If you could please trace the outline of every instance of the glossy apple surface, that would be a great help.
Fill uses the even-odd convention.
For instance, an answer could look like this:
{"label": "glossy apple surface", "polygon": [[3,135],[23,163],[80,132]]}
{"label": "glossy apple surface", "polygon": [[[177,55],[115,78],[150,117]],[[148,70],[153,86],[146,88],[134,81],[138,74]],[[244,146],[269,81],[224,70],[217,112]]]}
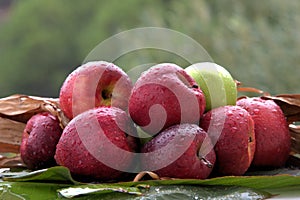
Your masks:
{"label": "glossy apple surface", "polygon": [[194,123],[198,124],[200,118],[203,114],[205,109],[205,99],[203,94],[192,77],[187,74],[182,68],[174,64],[168,63],[163,63],[152,67],[143,73],[136,82],[132,90],[129,100],[129,107],[128,107],[130,115],[134,122],[142,128],[147,133],[154,135],[168,127],[176,124],[185,123]]}
{"label": "glossy apple surface", "polygon": [[291,141],[287,122],[283,113],[279,106],[272,100],[265,100],[258,97],[254,97],[252,98],[244,98],[237,101],[237,105],[242,107],[248,111],[252,117],[254,121],[255,125],[255,134],[257,139],[256,150],[253,161],[253,166],[260,167],[266,166],[271,167],[279,167],[283,166],[289,157]]}
{"label": "glossy apple surface", "polygon": [[126,111],[128,104],[128,99],[132,88],[132,84],[130,79],[126,73],[119,67],[111,63],[103,61],[95,61],[93,62],[89,62],[80,66],[76,69],[70,74],[68,76],[61,87],[59,99],[60,106],[62,110],[69,119],[71,119],[75,116],[87,110],[95,107],[104,106],[111,106],[118,107]]}
{"label": "glossy apple surface", "polygon": [[249,113],[244,109],[238,106],[222,106],[224,107],[219,107],[207,112],[201,120],[200,126],[205,130],[212,139],[213,143],[215,146],[215,151],[217,156],[217,160],[216,169],[218,174],[225,175],[243,175],[247,171],[251,164],[255,151],[255,145],[256,141],[254,131],[254,123]]}
{"label": "glossy apple surface", "polygon": [[143,167],[147,170],[154,170],[160,177],[183,178],[187,178],[204,179],[208,177],[212,171],[216,158],[210,139],[205,131],[197,125],[193,124],[181,124],[172,126],[166,129],[144,145],[142,149],[144,156],[142,160]]}
{"label": "glossy apple surface", "polygon": [[56,148],[56,144],[57,144],[62,133],[62,130],[59,124],[58,119],[49,113],[40,113],[35,115],[29,119],[24,130],[22,137],[22,141],[20,149],[21,158],[28,168],[33,170],[38,169],[49,167],[56,165],[54,158]]}
{"label": "glossy apple surface", "polygon": [[73,118],[65,128],[61,137],[57,145],[55,156],[56,161],[59,165],[67,167],[75,176],[100,180],[114,180],[120,178],[122,174],[128,170],[132,163],[133,156],[131,152],[135,152],[137,147],[135,140],[132,135],[136,135],[136,129],[125,111],[115,107],[99,107],[84,112]]}

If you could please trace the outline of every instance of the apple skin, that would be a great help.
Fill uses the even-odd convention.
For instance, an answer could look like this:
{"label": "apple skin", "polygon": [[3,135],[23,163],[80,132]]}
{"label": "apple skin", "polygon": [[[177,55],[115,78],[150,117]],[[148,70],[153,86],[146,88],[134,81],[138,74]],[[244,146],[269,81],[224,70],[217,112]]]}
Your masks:
{"label": "apple skin", "polygon": [[[169,155],[174,156],[182,150],[182,140],[189,141],[189,146],[184,147],[185,151],[177,158],[170,158],[176,160],[161,168],[154,171],[156,173],[161,177],[182,178],[201,179],[205,179],[211,174],[216,158],[216,156],[212,145],[210,139],[205,131],[196,124],[179,124],[170,127],[164,130],[143,146],[141,152],[146,154],[147,153],[157,151],[156,156],[150,155],[142,157],[142,165],[146,168],[159,168],[155,165],[162,163],[159,161],[165,162],[168,158],[170,159]],[[167,150],[162,149],[172,142],[172,140],[176,140],[174,145],[170,145]],[[202,149],[202,146],[207,148]]]}
{"label": "apple skin", "polygon": [[189,75],[193,77],[203,92],[205,96],[206,102],[206,111],[219,107],[229,105],[236,105],[237,93],[237,87],[235,82],[230,73],[223,67],[215,63],[207,62],[200,63],[196,63],[184,69]]}
{"label": "apple skin", "polygon": [[174,64],[168,63],[161,63],[163,64],[156,65],[144,72],[141,75],[134,85],[129,100],[129,105],[128,107],[129,113],[134,122],[142,128],[146,132],[152,135],[154,135],[167,128],[173,125],[183,123],[193,123],[198,124],[200,118],[203,114],[205,109],[205,99],[203,94],[194,79],[190,76],[180,67]]}
{"label": "apple skin", "polygon": [[251,164],[255,151],[255,145],[256,141],[254,131],[254,123],[249,113],[244,109],[238,106],[224,106],[222,107],[216,108],[206,113],[202,119],[200,125],[208,134],[211,137],[217,157],[216,172],[221,175],[237,175],[235,176],[243,175],[247,171]]}
{"label": "apple skin", "polygon": [[58,119],[49,113],[45,112],[46,113],[40,113],[35,115],[31,117],[27,123],[23,132],[21,145],[20,148],[20,153],[22,161],[26,164],[27,168],[33,170],[50,167],[56,165],[54,158],[56,148],[56,144],[57,144],[62,133],[62,130],[59,124]]}
{"label": "apple skin", "polygon": [[[74,176],[80,178],[104,181],[105,180],[116,180],[126,173],[120,170],[104,164],[102,158],[110,160],[114,166],[117,166],[125,170],[131,166],[133,159],[132,152],[137,151],[137,145],[136,140],[132,135],[136,135],[136,128],[125,111],[115,107],[98,107],[84,112],[78,115],[70,121],[63,131],[63,133],[57,145],[55,156],[57,164],[67,167]],[[129,152],[126,155],[122,150]]]}
{"label": "apple skin", "polygon": [[128,104],[128,100],[132,87],[132,83],[130,79],[126,73],[119,67],[111,63],[103,61],[92,61],[94,62],[89,62],[80,66],[71,73],[67,77],[62,86],[60,91],[59,100],[60,106],[65,115],[70,119],[83,112],[87,110],[95,107],[104,106],[111,106],[118,107],[126,111]]}
{"label": "apple skin", "polygon": [[252,165],[255,167],[282,167],[286,162],[289,156],[291,145],[291,140],[287,123],[284,115],[280,107],[272,100],[265,100],[259,97],[253,97],[251,98],[242,98],[237,101],[237,105],[242,107],[248,111],[252,117],[254,121],[255,125],[256,145],[256,153],[255,153]]}

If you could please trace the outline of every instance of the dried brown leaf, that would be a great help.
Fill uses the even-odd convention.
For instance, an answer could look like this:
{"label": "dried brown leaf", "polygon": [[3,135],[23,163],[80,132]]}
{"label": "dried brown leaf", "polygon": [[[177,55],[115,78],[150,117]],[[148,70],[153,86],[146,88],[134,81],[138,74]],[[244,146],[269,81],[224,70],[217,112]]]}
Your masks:
{"label": "dried brown leaf", "polygon": [[22,167],[26,167],[24,163],[23,163],[21,158],[20,155],[21,154],[16,154],[16,155],[12,157],[8,157],[1,155],[0,156],[0,168],[7,168]]}
{"label": "dried brown leaf", "polygon": [[0,99],[0,116],[3,117],[11,119],[17,121],[26,123],[30,118],[31,117],[36,114],[42,112],[49,112],[60,120],[61,126],[63,129],[69,121],[67,117],[62,112],[59,107],[58,99],[56,98],[49,98],[32,96],[22,95],[17,94],[11,96]]}
{"label": "dried brown leaf", "polygon": [[239,87],[237,88],[238,92],[246,92],[255,93],[263,95],[269,95],[269,93],[258,89],[257,88],[249,87]]}
{"label": "dried brown leaf", "polygon": [[19,148],[22,138],[22,134],[24,129],[26,125],[25,123],[15,121],[5,118],[1,118],[0,116],[0,152],[15,152],[15,153],[19,152]]}
{"label": "dried brown leaf", "polygon": [[300,153],[300,126],[295,126],[297,125],[290,124],[289,128],[291,137],[291,147],[293,152],[295,152]]}
{"label": "dried brown leaf", "polygon": [[22,138],[22,134],[28,120],[34,115],[38,113],[44,112],[48,112],[55,116],[59,119],[61,127],[63,128],[68,124],[69,120],[62,112],[59,107],[58,99],[23,95],[16,94],[11,96],[0,99],[0,152],[19,152],[19,148]]}
{"label": "dried brown leaf", "polygon": [[300,94],[279,94],[281,95],[273,96],[264,96],[261,98],[267,99],[271,99],[275,101],[281,108],[287,119],[287,122],[290,124],[294,122],[300,121]]}

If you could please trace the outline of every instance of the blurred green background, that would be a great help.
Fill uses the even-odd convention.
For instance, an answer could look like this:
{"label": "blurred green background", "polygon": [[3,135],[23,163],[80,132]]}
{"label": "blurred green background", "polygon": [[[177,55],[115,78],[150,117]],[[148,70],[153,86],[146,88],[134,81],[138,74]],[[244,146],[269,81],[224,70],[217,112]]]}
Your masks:
{"label": "blurred green background", "polygon": [[[193,38],[205,48],[215,62],[223,66],[229,70],[234,78],[242,82],[244,86],[256,87],[274,94],[285,93],[300,93],[299,79],[300,75],[300,1],[296,0],[283,1],[279,0],[243,0],[239,1],[233,0],[128,0],[124,1],[112,0],[46,0],[42,1],[34,0],[0,0],[0,98],[16,93],[52,97],[58,97],[60,87],[68,74],[81,64],[89,52],[102,41],[113,35],[126,30],[134,28],[152,26],[169,28],[183,33]],[[129,66],[137,61],[127,59],[123,66]],[[170,56],[169,63],[177,60]],[[179,61],[179,65],[185,65]]]}

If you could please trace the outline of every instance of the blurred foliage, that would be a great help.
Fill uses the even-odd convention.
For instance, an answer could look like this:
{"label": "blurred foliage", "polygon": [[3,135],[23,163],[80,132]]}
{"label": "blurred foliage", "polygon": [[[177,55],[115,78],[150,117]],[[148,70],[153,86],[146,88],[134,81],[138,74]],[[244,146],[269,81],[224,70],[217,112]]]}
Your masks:
{"label": "blurred foliage", "polygon": [[[298,82],[300,74],[300,54],[300,2],[296,0],[283,1],[279,0],[256,0],[248,1],[222,0],[190,0],[186,1],[166,0],[157,1],[145,0],[128,0],[124,3],[116,0],[90,0],[86,1],[78,0],[46,0],[42,2],[35,0],[15,0],[9,9],[9,17],[0,24],[0,97],[16,93],[44,96],[58,96],[60,87],[67,75],[74,69],[81,64],[89,52],[102,41],[113,35],[126,30],[139,27],[155,26],[168,28],[179,31],[193,38],[205,48],[215,62],[227,68],[235,78],[242,82],[246,86],[256,87],[274,94],[283,93],[300,93],[300,88]],[[137,65],[134,56],[141,58],[138,62],[144,61],[141,51],[117,61],[122,65]],[[157,61],[157,55],[163,55],[163,60],[170,58],[169,62],[185,65],[184,61],[162,52],[147,52]]]}

